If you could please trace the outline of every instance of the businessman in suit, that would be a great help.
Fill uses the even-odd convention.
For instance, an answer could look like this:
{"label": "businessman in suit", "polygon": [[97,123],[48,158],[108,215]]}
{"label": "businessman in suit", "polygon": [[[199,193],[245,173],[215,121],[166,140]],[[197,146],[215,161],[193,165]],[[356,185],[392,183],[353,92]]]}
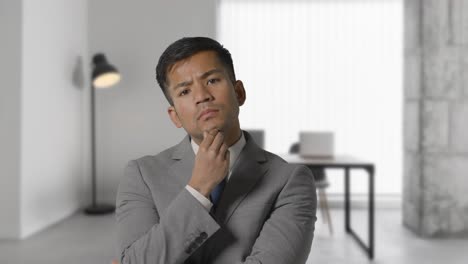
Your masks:
{"label": "businessman in suit", "polygon": [[125,264],[146,263],[179,263],[228,264],[232,263],[297,264],[306,262],[311,246],[316,218],[316,194],[313,176],[306,167],[289,164],[277,156],[258,147],[247,132],[241,130],[238,117],[240,108],[247,98],[242,81],[236,80],[231,55],[228,50],[214,40],[202,37],[180,39],[169,46],[162,54],[156,68],[157,81],[169,102],[168,115],[176,127],[184,129],[188,134],[180,143],[154,156],[146,156],[129,162],[119,188],[116,205],[116,215],[118,227],[118,240],[121,262]]}

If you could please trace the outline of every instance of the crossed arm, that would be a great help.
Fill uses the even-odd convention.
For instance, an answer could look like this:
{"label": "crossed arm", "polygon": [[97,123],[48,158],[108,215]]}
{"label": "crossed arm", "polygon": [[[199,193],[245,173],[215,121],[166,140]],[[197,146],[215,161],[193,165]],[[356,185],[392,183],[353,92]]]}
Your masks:
{"label": "crossed arm", "polygon": [[[149,263],[183,263],[201,245],[221,227],[205,209],[187,190],[183,189],[163,212],[159,212],[153,200],[150,190],[144,181],[136,161],[131,161],[126,169],[126,176],[119,188],[117,200],[117,215],[119,250],[122,264]],[[297,167],[279,194],[270,216],[265,222],[253,246],[250,254],[244,261],[238,260],[232,260],[234,264],[287,263],[305,263],[311,246],[314,228],[316,208],[315,185],[310,171],[304,167]]]}
{"label": "crossed arm", "polygon": [[265,222],[261,231],[254,244],[251,252],[244,262],[237,263],[254,264],[260,264],[264,263],[279,264],[285,263],[298,264],[305,264],[310,251],[313,238],[316,216],[316,205],[317,205],[315,184],[314,179],[309,169],[302,166],[296,168],[292,175],[278,196],[273,210],[270,216]]}

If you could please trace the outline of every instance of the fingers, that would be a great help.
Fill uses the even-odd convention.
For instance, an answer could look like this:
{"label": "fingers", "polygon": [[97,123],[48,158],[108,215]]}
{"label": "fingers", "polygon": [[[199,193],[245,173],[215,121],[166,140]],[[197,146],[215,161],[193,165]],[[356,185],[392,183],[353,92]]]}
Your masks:
{"label": "fingers", "polygon": [[220,148],[223,144],[224,140],[224,133],[218,131],[212,143],[209,147],[210,150],[216,153],[218,153],[220,149]]}
{"label": "fingers", "polygon": [[224,143],[223,143],[220,148],[219,151],[220,158],[221,156],[223,160],[227,160],[229,162],[230,153],[228,149],[228,146]]}
{"label": "fingers", "polygon": [[216,129],[212,129],[214,130],[206,131],[204,133],[204,138],[201,144],[200,145],[201,149],[208,150],[215,153],[216,154],[218,154],[220,148],[224,141],[224,133]]}
{"label": "fingers", "polygon": [[212,130],[213,131],[205,131],[203,132],[203,136],[204,136],[202,141],[200,145],[200,148],[204,149],[208,149],[211,145],[217,133],[217,129],[216,131]]}

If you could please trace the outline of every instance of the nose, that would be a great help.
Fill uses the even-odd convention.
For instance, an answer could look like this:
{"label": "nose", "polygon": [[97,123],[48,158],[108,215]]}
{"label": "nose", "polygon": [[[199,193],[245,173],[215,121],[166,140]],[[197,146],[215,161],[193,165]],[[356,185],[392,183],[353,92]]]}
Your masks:
{"label": "nose", "polygon": [[212,101],[214,98],[207,87],[205,85],[201,84],[200,84],[196,86],[195,92],[195,96],[196,104]]}

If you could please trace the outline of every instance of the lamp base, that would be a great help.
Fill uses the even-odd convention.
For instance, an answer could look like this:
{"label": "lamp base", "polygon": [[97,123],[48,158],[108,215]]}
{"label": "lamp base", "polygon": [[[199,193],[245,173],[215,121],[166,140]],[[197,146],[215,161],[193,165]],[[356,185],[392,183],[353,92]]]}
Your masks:
{"label": "lamp base", "polygon": [[103,204],[96,204],[88,207],[84,209],[85,214],[92,215],[99,215],[113,213],[115,212],[115,208],[113,205]]}

